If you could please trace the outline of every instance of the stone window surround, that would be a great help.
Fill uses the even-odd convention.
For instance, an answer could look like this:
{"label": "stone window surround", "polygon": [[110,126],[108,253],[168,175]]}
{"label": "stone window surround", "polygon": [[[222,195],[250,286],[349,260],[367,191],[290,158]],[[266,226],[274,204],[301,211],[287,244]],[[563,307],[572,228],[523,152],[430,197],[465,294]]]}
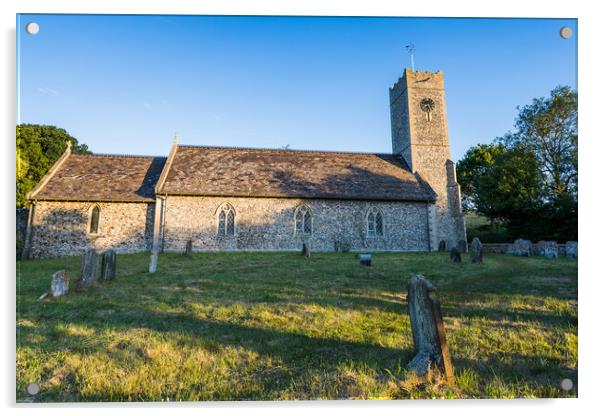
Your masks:
{"label": "stone window surround", "polygon": [[[94,203],[89,206],[88,211],[88,215],[87,226],[86,230],[88,235],[92,237],[98,237],[102,235],[101,228],[102,211],[101,207],[98,203]],[[92,213],[95,208],[98,208],[98,223],[96,232],[91,232]]]}
{"label": "stone window surround", "polygon": [[[368,208],[368,209],[365,215],[365,222],[366,238],[374,239],[383,238],[385,237],[386,230],[385,223],[384,215],[380,209],[376,206],[372,206]],[[376,215],[380,215],[382,220],[382,234],[377,234],[375,229],[374,234],[370,234],[369,229],[369,217],[371,213]],[[375,228],[376,226],[376,217],[375,219]]]}
{"label": "stone window surround", "polygon": [[[238,228],[236,219],[237,213],[234,207],[231,203],[227,202],[222,202],[217,208],[215,212],[216,228],[216,236],[223,237],[235,237],[238,233]],[[232,212],[234,216],[233,234],[227,234],[227,227],[228,215],[226,215],[225,222],[224,227],[225,225],[225,232],[222,236],[220,233],[220,215],[224,209]]]}
{"label": "stone window surround", "polygon": [[[314,216],[311,209],[305,204],[301,204],[295,208],[292,220],[293,230],[293,236],[307,237],[312,235],[314,230]],[[304,232],[298,234],[296,225],[297,221],[297,216],[301,214],[301,210],[305,210],[306,213],[309,213],[310,221],[310,232],[308,233]],[[305,230],[306,226],[305,225],[305,221],[303,218],[303,229]]]}

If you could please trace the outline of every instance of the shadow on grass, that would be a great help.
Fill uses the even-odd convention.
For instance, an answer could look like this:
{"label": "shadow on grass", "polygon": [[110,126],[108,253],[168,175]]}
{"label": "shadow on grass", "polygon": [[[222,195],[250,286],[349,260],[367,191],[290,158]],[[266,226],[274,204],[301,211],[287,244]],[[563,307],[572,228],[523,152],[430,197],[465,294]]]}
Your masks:
{"label": "shadow on grass", "polygon": [[[252,311],[256,304],[315,305],[344,311],[349,310],[367,313],[370,309],[407,316],[406,277],[415,272],[422,272],[440,284],[444,318],[483,318],[491,321],[492,327],[500,327],[518,321],[553,328],[578,325],[576,317],[564,309],[557,312],[513,308],[507,303],[509,295],[523,295],[531,286],[515,276],[511,279],[491,276],[505,260],[500,257],[493,257],[489,268],[472,265],[448,265],[446,257],[433,256],[432,272],[423,271],[425,255],[408,256],[386,255],[370,269],[358,267],[355,255],[312,255],[310,262],[295,254],[238,254],[230,256],[211,253],[183,258],[176,254],[162,255],[159,273],[151,275],[145,272],[148,256],[134,255],[128,263],[118,263],[123,272],[116,281],[105,283],[102,287],[45,302],[34,301],[46,288],[49,274],[44,269],[28,271],[31,281],[24,281],[19,292],[18,315],[30,325],[18,329],[22,337],[30,337],[26,347],[48,352],[67,351],[83,355],[97,351],[105,353],[116,363],[128,363],[128,357],[146,359],[143,346],[125,343],[109,348],[108,339],[97,339],[93,335],[106,331],[125,332],[138,328],[150,330],[181,342],[183,348],[201,348],[218,353],[226,347],[242,348],[279,361],[284,369],[254,374],[252,379],[267,392],[277,392],[317,373],[340,372],[341,364],[364,363],[380,376],[387,377],[386,370],[405,366],[413,355],[412,349],[383,347],[379,345],[254,326],[261,325],[261,321],[235,318],[237,323],[201,318],[187,312],[187,304],[200,303],[210,308],[237,304]],[[458,372],[471,369],[478,372],[481,383],[491,383],[497,378],[512,386],[518,386],[517,379],[533,388],[546,389],[557,395],[557,377],[576,378],[576,371],[565,367],[562,362],[546,355],[527,356],[518,351],[497,354],[494,344],[481,354],[483,362],[454,356],[452,344],[452,356]],[[553,265],[562,263],[524,262],[520,259],[509,259],[508,263],[525,263],[523,274],[533,273],[537,277],[548,276],[547,271],[538,272],[539,263]],[[91,336],[79,335],[63,329],[67,323],[90,328]],[[66,397],[57,387],[55,393],[60,399],[77,400],[77,384],[70,387],[73,398]],[[533,297],[564,298],[549,285],[548,291]],[[571,271],[548,274],[572,282]],[[79,261],[71,260],[64,263],[76,273]],[[239,395],[233,399],[261,398]],[[106,315],[98,312],[112,310]],[[268,273],[271,267],[277,271]]]}
{"label": "shadow on grass", "polygon": [[[127,316],[123,317],[118,309],[100,322],[87,319],[85,315],[70,318],[67,323],[107,331],[126,332],[138,329],[146,329],[173,337],[174,342],[182,348],[203,348],[209,352],[219,354],[226,346],[253,351],[264,357],[269,357],[280,365],[269,371],[261,371],[253,376],[254,382],[258,384],[267,395],[295,387],[302,380],[307,380],[316,374],[340,373],[339,364],[352,363],[364,365],[384,375],[386,369],[401,368],[413,355],[413,350],[391,348],[365,343],[310,336],[302,334],[197,318],[186,313],[158,312],[127,306]],[[45,349],[62,350],[84,355],[96,352],[102,352],[115,362],[133,364],[132,359],[147,359],[144,347],[122,341],[110,347],[106,341],[89,336],[69,333],[60,327],[66,322],[53,320],[45,323],[43,327],[23,328],[23,336],[43,337],[47,343]],[[82,400],[78,395],[77,384],[57,386],[47,391],[41,400]],[[228,400],[261,399],[266,397],[248,396],[249,392],[242,391],[239,396],[229,397]],[[99,303],[94,302],[85,306],[92,309],[108,307]],[[84,400],[107,400],[100,391],[97,396]],[[74,380],[74,374],[69,374],[70,380]],[[132,314],[140,317],[131,319]]]}

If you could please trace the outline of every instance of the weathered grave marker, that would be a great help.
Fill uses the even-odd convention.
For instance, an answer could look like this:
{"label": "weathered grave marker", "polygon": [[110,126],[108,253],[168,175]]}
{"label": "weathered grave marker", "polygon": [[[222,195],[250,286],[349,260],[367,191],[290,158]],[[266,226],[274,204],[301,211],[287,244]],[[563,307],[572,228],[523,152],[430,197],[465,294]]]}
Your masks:
{"label": "weathered grave marker", "polygon": [[150,256],[149,273],[154,273],[157,271],[158,257],[158,252],[156,251],[152,251]]}
{"label": "weathered grave marker", "polygon": [[483,257],[483,248],[482,244],[478,238],[474,237],[470,245],[470,263],[477,264],[478,264],[482,263]]}
{"label": "weathered grave marker", "polygon": [[341,252],[346,253],[347,253],[350,251],[351,247],[350,241],[344,240],[340,243]]}
{"label": "weathered grave marker", "polygon": [[420,376],[424,376],[434,367],[439,368],[443,373],[449,386],[454,384],[454,378],[453,367],[447,343],[440,305],[436,295],[436,289],[430,281],[419,275],[415,275],[410,278],[408,285],[408,305],[414,345],[416,354],[407,367]]}
{"label": "weathered grave marker", "polygon": [[545,241],[543,247],[542,252],[545,257],[552,258],[557,258],[558,256],[558,246],[556,242],[557,241]]}
{"label": "weathered grave marker", "polygon": [[108,250],[103,253],[102,257],[101,278],[104,280],[113,280],[116,275],[116,252],[113,250]]}
{"label": "weathered grave marker", "polygon": [[532,243],[531,250],[531,254],[534,255],[539,256],[544,255],[544,247],[546,243],[546,241],[542,240],[533,245]]}
{"label": "weathered grave marker", "polygon": [[577,259],[578,257],[578,242],[576,241],[567,241],[566,244],[566,257],[568,258],[572,258]]}
{"label": "weathered grave marker", "polygon": [[438,247],[438,251],[441,252],[443,252],[447,250],[447,245],[445,240],[441,240],[439,243]]}
{"label": "weathered grave marker", "polygon": [[192,253],[193,245],[192,240],[188,240],[186,244],[185,251],[183,254],[186,256],[190,256]]}
{"label": "weathered grave marker", "polygon": [[308,244],[304,242],[302,245],[302,248],[301,255],[306,257],[310,257],[310,249]]}
{"label": "weathered grave marker", "polygon": [[51,288],[49,292],[46,292],[37,299],[42,300],[51,297],[59,297],[67,295],[69,291],[69,278],[67,272],[63,270],[53,273],[51,281]]}
{"label": "weathered grave marker", "polygon": [[372,260],[371,254],[367,253],[362,253],[360,254],[359,255],[359,259],[360,265],[362,265],[370,267],[371,265],[371,258]]}
{"label": "weathered grave marker", "polygon": [[94,250],[88,250],[82,257],[80,278],[77,282],[77,287],[83,289],[91,287],[96,285],[98,276],[98,268],[99,258],[98,253]]}
{"label": "weathered grave marker", "polygon": [[508,253],[513,255],[520,256],[530,256],[531,252],[531,241],[522,239],[517,239],[513,243],[509,245]]}
{"label": "weathered grave marker", "polygon": [[453,247],[450,251],[449,256],[451,261],[455,263],[461,263],[461,254],[459,250],[455,247]]}
{"label": "weathered grave marker", "polygon": [[67,295],[69,291],[69,280],[68,273],[63,270],[55,272],[52,276],[51,285],[51,292],[50,292],[53,297],[58,297]]}

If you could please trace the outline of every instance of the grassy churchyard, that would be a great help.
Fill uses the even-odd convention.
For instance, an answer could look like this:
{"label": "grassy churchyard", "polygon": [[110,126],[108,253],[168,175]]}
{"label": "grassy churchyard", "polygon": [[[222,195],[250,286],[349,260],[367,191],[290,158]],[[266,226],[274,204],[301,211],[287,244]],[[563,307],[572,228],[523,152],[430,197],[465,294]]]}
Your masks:
{"label": "grassy churchyard", "polygon": [[[17,262],[17,401],[102,401],[353,399],[566,397],[577,396],[577,263],[567,259],[527,258],[486,254],[483,265],[452,264],[445,253],[374,254],[372,268],[359,266],[355,254],[313,254],[308,260],[295,253],[205,253],[184,257],[178,254],[160,254],[158,273],[148,274],[148,253],[117,256],[117,279],[83,292],[72,292],[63,298],[40,301],[36,299],[49,288],[52,272],[66,268],[73,283],[79,275],[80,257]],[[423,381],[404,369],[414,353],[406,300],[406,282],[413,273],[421,273],[437,286],[456,375],[456,385],[451,389],[433,378]],[[25,388],[33,381],[41,386],[40,394],[29,397]],[[570,392],[562,390],[559,383],[567,377],[576,384]]]}

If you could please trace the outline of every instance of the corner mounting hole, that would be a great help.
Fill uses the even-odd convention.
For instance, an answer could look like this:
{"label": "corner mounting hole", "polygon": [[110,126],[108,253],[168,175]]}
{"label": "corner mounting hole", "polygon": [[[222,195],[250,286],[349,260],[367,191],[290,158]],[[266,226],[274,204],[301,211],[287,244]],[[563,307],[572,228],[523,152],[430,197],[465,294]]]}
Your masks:
{"label": "corner mounting hole", "polygon": [[40,28],[38,23],[34,22],[28,22],[25,28],[28,34],[32,35],[36,35],[39,32]]}

